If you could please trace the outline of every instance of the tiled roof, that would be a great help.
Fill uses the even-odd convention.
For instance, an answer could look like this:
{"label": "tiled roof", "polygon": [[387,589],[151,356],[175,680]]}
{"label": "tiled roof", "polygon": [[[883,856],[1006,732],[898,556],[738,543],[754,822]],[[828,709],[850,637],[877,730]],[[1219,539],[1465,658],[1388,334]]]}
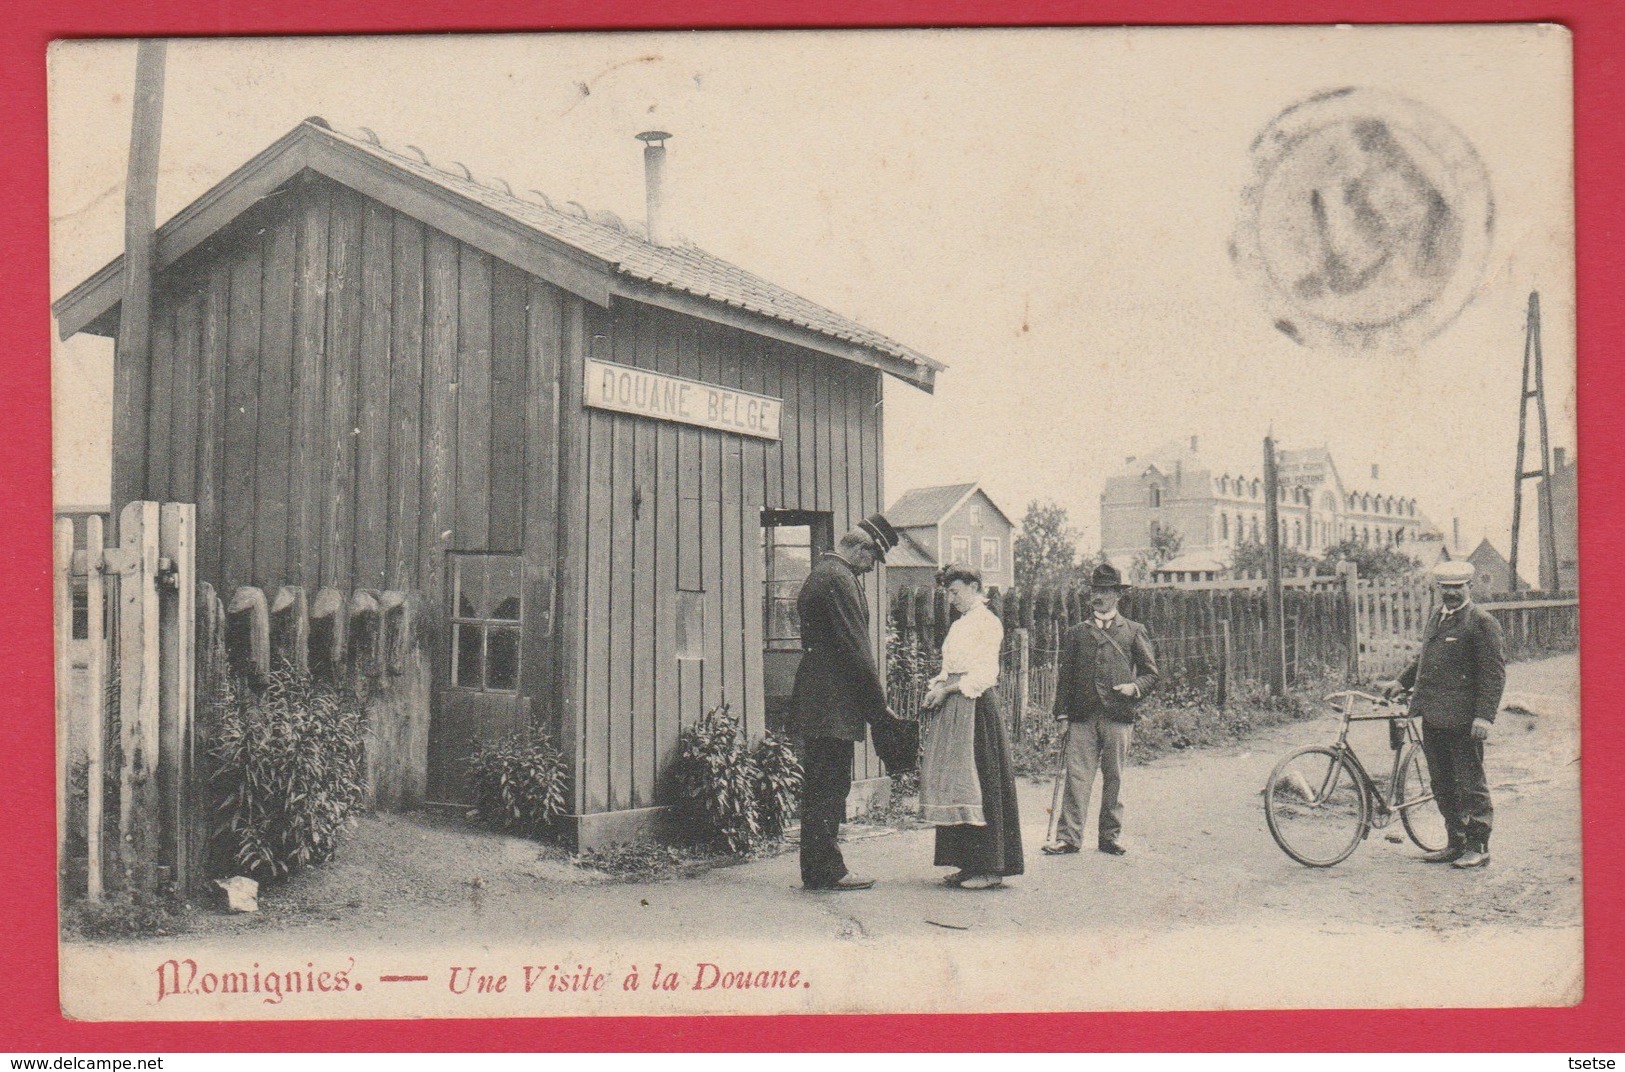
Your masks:
{"label": "tiled roof", "polygon": [[933,554],[907,533],[899,533],[900,539],[898,545],[887,554],[886,563],[888,568],[910,567],[935,569],[938,565]]}
{"label": "tiled roof", "polygon": [[884,514],[894,527],[903,528],[938,524],[948,511],[976,487],[974,483],[958,484],[911,489],[903,494]]}
{"label": "tiled roof", "polygon": [[694,246],[656,246],[610,212],[590,213],[576,202],[555,203],[536,190],[521,198],[500,178],[501,188],[474,180],[464,167],[462,175],[433,166],[423,155],[398,152],[368,137],[356,137],[336,131],[320,121],[306,120],[305,127],[367,153],[612,265],[618,274],[743,309],[939,371],[946,367],[868,327],[823,307]]}

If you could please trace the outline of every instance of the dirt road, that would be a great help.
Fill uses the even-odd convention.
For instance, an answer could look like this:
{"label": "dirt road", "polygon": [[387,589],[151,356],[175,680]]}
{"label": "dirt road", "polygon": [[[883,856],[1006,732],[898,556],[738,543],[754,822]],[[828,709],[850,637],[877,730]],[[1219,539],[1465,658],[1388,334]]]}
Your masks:
{"label": "dirt road", "polygon": [[[1511,666],[1506,700],[1535,714],[1501,713],[1486,759],[1497,815],[1491,867],[1471,873],[1422,863],[1397,826],[1377,833],[1342,865],[1321,871],[1294,864],[1270,840],[1259,792],[1276,758],[1297,745],[1332,739],[1332,719],[1265,730],[1237,747],[1166,758],[1126,773],[1126,855],[1042,856],[1050,786],[1034,782],[1020,787],[1027,873],[998,891],[948,890],[931,864],[931,831],[885,832],[853,825],[845,850],[849,865],[880,880],[873,891],[810,895],[800,890],[794,853],[661,883],[613,884],[561,863],[529,842],[406,817],[368,819],[340,860],[266,895],[258,917],[214,917],[200,934],[120,945],[150,959],[165,949],[251,950],[263,960],[275,949],[388,948],[407,940],[427,946],[496,948],[543,939],[577,948],[622,950],[726,942],[816,950],[847,949],[883,959],[940,957],[968,1007],[988,1007],[991,983],[959,974],[1011,955],[1070,967],[1080,996],[1016,995],[997,1007],[1214,1007],[1283,1004],[1406,1004],[1487,1004],[1577,999],[1581,913],[1577,656],[1569,655]],[[1388,760],[1385,727],[1368,726],[1353,741],[1373,772]],[[1335,971],[1305,952],[1310,944],[1359,972]],[[86,971],[110,950],[86,944]],[[1090,978],[1111,979],[1110,996],[1090,991]]]}

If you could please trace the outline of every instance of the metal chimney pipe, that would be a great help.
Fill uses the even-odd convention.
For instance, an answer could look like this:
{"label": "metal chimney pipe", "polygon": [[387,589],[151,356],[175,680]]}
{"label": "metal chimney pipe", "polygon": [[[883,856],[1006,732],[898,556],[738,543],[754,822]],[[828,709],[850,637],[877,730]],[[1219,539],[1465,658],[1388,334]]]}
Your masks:
{"label": "metal chimney pipe", "polygon": [[663,201],[663,185],[666,149],[663,141],[673,136],[665,131],[644,131],[636,135],[637,139],[645,143],[644,156],[646,187],[646,227],[649,243],[658,246],[670,245],[670,237],[667,230]]}

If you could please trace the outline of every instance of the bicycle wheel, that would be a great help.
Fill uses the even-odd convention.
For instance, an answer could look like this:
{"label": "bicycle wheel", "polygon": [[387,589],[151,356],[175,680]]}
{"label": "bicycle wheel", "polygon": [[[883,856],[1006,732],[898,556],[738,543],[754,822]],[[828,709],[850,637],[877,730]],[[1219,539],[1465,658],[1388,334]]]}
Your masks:
{"label": "bicycle wheel", "polygon": [[1271,773],[1265,789],[1265,813],[1270,832],[1281,849],[1295,861],[1310,867],[1330,867],[1347,858],[1358,846],[1367,829],[1369,807],[1363,782],[1345,755],[1329,746],[1306,747],[1283,758]]}
{"label": "bicycle wheel", "polygon": [[1410,839],[1421,849],[1428,852],[1440,851],[1448,846],[1448,828],[1433,796],[1430,778],[1422,750],[1412,744],[1402,763],[1394,792],[1402,824]]}

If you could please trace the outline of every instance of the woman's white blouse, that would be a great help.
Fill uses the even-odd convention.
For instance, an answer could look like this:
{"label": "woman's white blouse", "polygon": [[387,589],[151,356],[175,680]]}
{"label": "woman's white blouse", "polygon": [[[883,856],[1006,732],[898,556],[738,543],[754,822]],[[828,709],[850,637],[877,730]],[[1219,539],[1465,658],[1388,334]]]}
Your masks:
{"label": "woman's white blouse", "polygon": [[959,691],[968,698],[975,699],[998,681],[1003,632],[1002,624],[983,602],[951,624],[942,649],[942,672],[932,679],[931,685],[943,682],[952,674],[962,674],[958,684]]}

